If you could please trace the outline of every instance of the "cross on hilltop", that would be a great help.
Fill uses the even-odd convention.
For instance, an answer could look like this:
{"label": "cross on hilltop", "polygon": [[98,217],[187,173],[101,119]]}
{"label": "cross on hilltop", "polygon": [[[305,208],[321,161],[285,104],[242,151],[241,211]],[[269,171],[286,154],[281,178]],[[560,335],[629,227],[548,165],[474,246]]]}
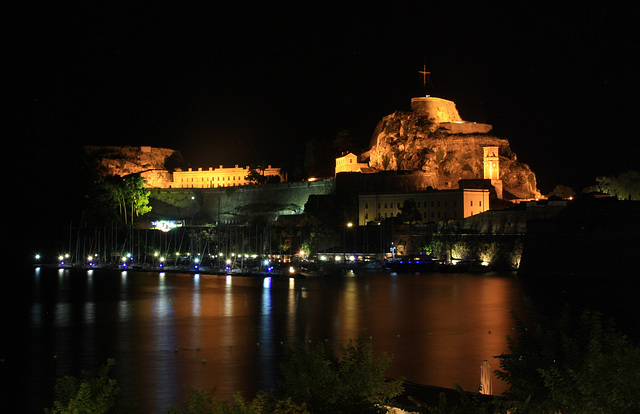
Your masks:
{"label": "cross on hilltop", "polygon": [[431,84],[429,75],[432,73],[426,70],[426,64],[423,64],[423,69],[419,71],[423,78],[423,84],[424,92],[425,96],[429,96],[427,88],[427,83]]}

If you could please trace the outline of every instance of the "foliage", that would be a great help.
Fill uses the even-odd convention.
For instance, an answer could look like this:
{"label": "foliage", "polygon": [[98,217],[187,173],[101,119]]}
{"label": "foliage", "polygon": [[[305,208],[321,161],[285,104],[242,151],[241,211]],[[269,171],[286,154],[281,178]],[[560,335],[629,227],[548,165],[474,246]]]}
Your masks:
{"label": "foliage", "polygon": [[612,323],[603,323],[600,314],[584,310],[575,318],[567,307],[555,320],[548,319],[533,311],[533,307],[529,306],[531,315],[529,324],[516,316],[517,338],[507,337],[511,355],[502,357],[501,370],[496,371],[497,376],[511,385],[505,394],[521,407],[528,404],[527,409],[531,412],[629,413],[640,411],[640,348],[632,344],[626,337],[615,330]]}
{"label": "foliage", "polygon": [[612,195],[621,200],[640,200],[640,172],[636,171],[628,171],[616,177],[610,176],[601,176],[596,178],[596,184],[584,190],[587,192],[600,192]]}
{"label": "foliage", "polygon": [[407,223],[411,224],[415,222],[420,222],[422,219],[422,215],[420,211],[417,206],[416,202],[412,199],[404,200],[402,207],[400,209],[400,213],[398,213],[398,216],[403,223]]}
{"label": "foliage", "polygon": [[356,139],[352,134],[350,130],[345,129],[341,129],[337,131],[335,138],[332,143],[332,148],[333,146],[335,156],[339,156],[343,155],[348,152],[355,153],[359,152],[359,146]]}
{"label": "foliage", "polygon": [[457,398],[448,398],[444,392],[439,393],[437,404],[425,402],[410,396],[409,399],[422,413],[435,414],[487,414],[503,412],[509,412],[509,402],[498,398],[486,396],[479,393],[475,393],[465,392],[460,386],[456,385],[456,391],[455,395]]}
{"label": "foliage", "polygon": [[178,406],[170,407],[167,413],[170,414],[259,414],[263,413],[276,414],[303,414],[308,412],[303,404],[299,405],[292,402],[291,399],[276,399],[272,394],[265,392],[259,392],[253,400],[246,400],[239,394],[235,394],[233,400],[233,404],[229,404],[229,402],[215,396],[216,388],[209,391],[188,387],[185,392],[185,401]]}
{"label": "foliage", "polygon": [[88,374],[83,371],[80,378],[69,376],[65,376],[57,380],[55,387],[55,400],[51,409],[45,409],[45,413],[50,414],[95,414],[119,412],[116,406],[116,398],[119,392],[116,380],[112,379],[108,377],[109,372],[115,364],[114,359],[108,359],[106,363],[101,367],[97,378],[89,378]]}
{"label": "foliage", "polygon": [[321,342],[308,347],[300,343],[290,352],[287,360],[281,366],[282,380],[280,386],[281,392],[298,404],[306,403],[309,411],[314,413],[365,412],[379,412],[382,405],[387,404],[389,400],[402,392],[402,380],[386,380],[384,374],[392,358],[385,354],[376,354],[371,343],[361,335],[357,340],[350,340],[348,344],[340,348],[342,359],[337,359],[326,343]]}
{"label": "foliage", "polygon": [[108,223],[113,220],[119,220],[125,225],[130,224],[133,220],[134,216],[141,216],[151,211],[149,204],[149,199],[150,191],[144,188],[145,179],[139,175],[133,174],[125,177],[115,176],[109,176],[93,184],[86,197],[85,219],[97,225],[102,225]]}
{"label": "foliage", "polygon": [[249,166],[248,175],[244,178],[247,182],[255,184],[278,183],[281,181],[279,176],[264,176],[266,169],[265,165],[267,165],[266,160],[257,164]]}
{"label": "foliage", "polygon": [[575,196],[576,192],[570,187],[562,185],[557,185],[548,195],[549,198],[556,197],[563,199],[566,199]]}

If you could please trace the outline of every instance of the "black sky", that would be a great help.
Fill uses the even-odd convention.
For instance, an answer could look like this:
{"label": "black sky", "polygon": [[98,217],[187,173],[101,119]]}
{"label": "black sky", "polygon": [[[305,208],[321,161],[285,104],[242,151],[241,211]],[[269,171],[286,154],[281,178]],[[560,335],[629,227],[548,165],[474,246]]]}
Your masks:
{"label": "black sky", "polygon": [[11,140],[18,144],[35,167],[33,179],[50,183],[71,171],[69,156],[85,145],[149,145],[179,149],[192,167],[243,164],[264,160],[277,166],[301,154],[307,140],[333,137],[339,129],[349,129],[360,142],[368,142],[379,119],[395,110],[409,110],[410,99],[422,93],[420,70],[424,60],[432,73],[433,95],[455,101],[464,120],[492,123],[496,135],[508,138],[519,159],[532,167],[544,194],[560,183],[580,190],[600,175],[611,175],[637,168],[636,100],[637,78],[631,66],[637,54],[635,13],[618,2],[454,2],[398,1],[381,3],[353,2],[335,6],[325,2],[199,2],[194,5],[136,2],[21,3],[5,13],[10,35],[3,43],[10,103]]}

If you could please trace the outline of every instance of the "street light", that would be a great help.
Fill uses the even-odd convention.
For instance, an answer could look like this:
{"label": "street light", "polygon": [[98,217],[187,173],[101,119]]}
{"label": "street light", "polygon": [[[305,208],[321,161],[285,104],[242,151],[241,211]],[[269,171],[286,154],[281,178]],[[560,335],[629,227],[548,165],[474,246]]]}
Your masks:
{"label": "street light", "polygon": [[[346,249],[346,232],[344,227],[343,229],[343,263],[347,260]],[[353,223],[351,222],[347,222],[346,224],[346,228],[351,228],[353,227]]]}

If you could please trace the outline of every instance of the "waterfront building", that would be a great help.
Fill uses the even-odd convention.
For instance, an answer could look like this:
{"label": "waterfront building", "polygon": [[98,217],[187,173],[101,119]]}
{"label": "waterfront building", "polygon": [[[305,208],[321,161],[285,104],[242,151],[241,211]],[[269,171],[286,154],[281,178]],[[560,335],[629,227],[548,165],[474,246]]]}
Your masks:
{"label": "waterfront building", "polygon": [[436,222],[443,220],[454,220],[466,218],[489,210],[489,199],[490,191],[486,189],[458,189],[454,190],[443,190],[385,193],[367,193],[358,195],[358,225],[365,225],[370,222],[379,222],[387,218],[396,217],[401,211],[405,201],[411,199],[415,202],[422,219],[419,223]]}

